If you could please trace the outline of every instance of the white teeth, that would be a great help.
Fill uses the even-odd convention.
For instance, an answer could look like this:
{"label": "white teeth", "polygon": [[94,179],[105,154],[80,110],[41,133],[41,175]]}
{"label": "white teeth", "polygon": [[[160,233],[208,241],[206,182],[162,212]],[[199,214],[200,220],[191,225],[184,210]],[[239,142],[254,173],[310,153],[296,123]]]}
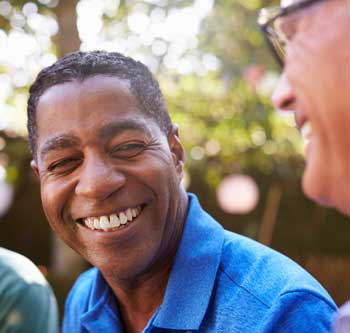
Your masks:
{"label": "white teeth", "polygon": [[116,214],[112,214],[110,217],[110,224],[112,228],[114,227],[118,227],[120,226],[120,222],[118,216]]}
{"label": "white teeth", "polygon": [[103,230],[107,230],[111,227],[110,226],[109,220],[107,216],[103,216],[101,217],[100,218],[100,226]]}
{"label": "white teeth", "polygon": [[119,217],[117,214],[111,214],[110,216],[90,217],[83,220],[85,224],[89,229],[94,230],[94,229],[107,231],[112,230],[126,224],[131,221],[138,216],[141,211],[141,207],[140,206],[136,208],[128,208],[126,211],[119,213]]}
{"label": "white teeth", "polygon": [[93,228],[93,222],[91,218],[89,218],[85,220],[85,224],[90,228]]}
{"label": "white teeth", "polygon": [[313,131],[311,123],[308,120],[303,126],[301,130],[301,134],[305,142],[308,142],[310,140],[310,136],[311,136]]}
{"label": "white teeth", "polygon": [[136,217],[138,212],[136,208],[132,208],[134,209],[131,209],[132,217]]}
{"label": "white teeth", "polygon": [[93,227],[96,229],[100,229],[99,219],[97,218],[96,217],[93,221]]}
{"label": "white teeth", "polygon": [[123,212],[119,214],[119,219],[121,224],[126,224],[128,219],[127,218],[127,217],[124,212]]}
{"label": "white teeth", "polygon": [[132,215],[131,209],[129,208],[128,210],[127,208],[126,215],[128,221],[132,221],[133,216]]}

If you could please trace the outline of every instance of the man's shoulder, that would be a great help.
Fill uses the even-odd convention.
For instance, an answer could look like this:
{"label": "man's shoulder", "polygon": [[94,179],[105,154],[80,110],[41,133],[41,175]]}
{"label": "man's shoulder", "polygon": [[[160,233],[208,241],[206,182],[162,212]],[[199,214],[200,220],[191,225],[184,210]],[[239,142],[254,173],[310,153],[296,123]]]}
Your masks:
{"label": "man's shoulder", "polygon": [[7,303],[11,300],[13,301],[22,298],[37,297],[37,303],[41,299],[47,296],[51,297],[52,291],[45,278],[36,265],[26,257],[18,253],[2,248],[0,248],[0,304]]}
{"label": "man's shoulder", "polygon": [[30,284],[34,284],[34,283],[43,285],[47,284],[45,279],[39,270],[34,264],[34,263],[24,256],[18,253],[2,248],[0,248],[0,275],[4,281],[4,276],[7,276],[9,281],[10,280],[9,276],[18,283]]}
{"label": "man's shoulder", "polygon": [[[32,332],[58,332],[58,315],[57,304],[53,292],[42,274],[32,261],[22,255],[0,247],[0,320],[2,327],[5,331]],[[21,318],[15,322],[14,318]]]}
{"label": "man's shoulder", "polygon": [[334,304],[326,291],[312,276],[296,263],[282,254],[249,238],[226,231],[225,232],[225,239],[219,271],[220,278],[234,289],[237,288],[253,297],[264,306],[271,307],[279,299],[284,296],[294,294],[309,294],[324,300],[334,307]]}
{"label": "man's shoulder", "polygon": [[336,306],[330,297],[314,278],[294,262],[281,254],[246,237],[225,231],[225,238],[222,250],[220,263],[216,277],[215,285],[205,320],[202,326],[210,332],[214,326],[215,331],[227,331],[230,327],[232,332],[281,332],[285,333],[298,332],[329,332]]}

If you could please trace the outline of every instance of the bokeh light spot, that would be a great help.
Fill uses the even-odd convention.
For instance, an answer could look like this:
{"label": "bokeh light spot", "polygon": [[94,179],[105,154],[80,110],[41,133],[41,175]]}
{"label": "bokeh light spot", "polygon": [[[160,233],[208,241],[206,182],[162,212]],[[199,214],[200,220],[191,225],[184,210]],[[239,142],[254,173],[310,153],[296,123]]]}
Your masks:
{"label": "bokeh light spot", "polygon": [[223,211],[227,213],[236,214],[246,214],[252,211],[256,206],[258,202],[259,198],[259,190],[257,185],[252,177],[245,175],[231,175],[224,178],[217,189],[217,198],[219,205]]}

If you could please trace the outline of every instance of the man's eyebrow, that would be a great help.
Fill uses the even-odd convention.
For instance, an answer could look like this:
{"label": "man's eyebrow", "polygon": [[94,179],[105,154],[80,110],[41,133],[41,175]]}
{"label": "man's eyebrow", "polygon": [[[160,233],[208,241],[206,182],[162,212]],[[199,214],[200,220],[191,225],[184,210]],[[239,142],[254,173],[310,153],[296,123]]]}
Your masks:
{"label": "man's eyebrow", "polygon": [[126,131],[132,130],[141,132],[146,133],[146,134],[151,132],[144,122],[140,122],[135,120],[132,120],[128,119],[130,120],[120,121],[122,122],[111,123],[102,127],[100,131],[99,136],[103,139],[107,139],[113,136],[115,136],[122,133]]}
{"label": "man's eyebrow", "polygon": [[80,144],[80,140],[75,136],[70,134],[63,134],[65,135],[60,134],[60,135],[55,136],[48,139],[43,145],[43,146],[40,151],[40,158],[43,159],[48,152],[52,151],[77,146]]}
{"label": "man's eyebrow", "polygon": [[[108,124],[102,127],[99,134],[100,138],[105,139],[115,136],[129,130],[133,130],[138,131],[145,133],[150,133],[149,129],[144,122],[140,122],[135,120],[125,120],[125,121],[113,123]],[[45,155],[51,151],[78,146],[80,142],[79,138],[71,134],[59,134],[59,135],[49,138],[43,145],[40,151],[40,158],[43,159]]]}

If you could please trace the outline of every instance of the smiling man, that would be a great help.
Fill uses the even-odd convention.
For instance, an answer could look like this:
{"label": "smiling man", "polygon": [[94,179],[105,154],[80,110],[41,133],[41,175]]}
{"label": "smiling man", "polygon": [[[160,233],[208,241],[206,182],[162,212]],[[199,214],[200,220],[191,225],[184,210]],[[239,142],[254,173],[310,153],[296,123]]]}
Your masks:
{"label": "smiling man", "polygon": [[79,52],[68,55],[41,72],[31,88],[28,104],[28,124],[30,145],[33,156],[32,167],[39,177],[44,211],[53,230],[70,246],[94,266],[77,280],[67,299],[63,327],[63,333],[102,332],[106,333],[127,332],[198,332],[202,333],[225,332],[249,333],[254,332],[328,332],[335,306],[328,294],[315,280],[297,265],[282,255],[251,240],[226,231],[201,208],[196,197],[185,192],[181,184],[184,162],[184,153],[176,127],[170,120],[158,84],[144,65],[120,54],[95,51],[88,53]]}
{"label": "smiling man", "polygon": [[[281,7],[263,9],[260,14],[259,21],[264,31],[272,51],[283,70],[278,86],[272,98],[275,107],[283,111],[294,111],[297,125],[304,133],[306,144],[305,154],[306,166],[303,178],[303,190],[308,197],[322,205],[333,207],[349,217],[350,211],[350,156],[349,152],[350,142],[350,114],[349,110],[350,102],[350,49],[349,45],[350,23],[350,0],[293,0],[281,2]],[[339,314],[333,330],[338,333],[350,332],[350,303],[343,308]]]}
{"label": "smiling man", "polygon": [[295,112],[296,120],[298,127],[304,130],[306,141],[306,167],[303,178],[303,189],[307,196],[321,204],[333,207],[346,215],[350,215],[350,188],[349,184],[350,158],[349,150],[350,144],[350,114],[348,110],[350,103],[349,93],[350,85],[350,48],[348,44],[350,29],[350,0],[311,0],[301,1],[282,1],[281,8],[265,9],[261,11],[260,20],[273,51],[278,61],[283,67],[283,72],[277,88],[272,98],[273,104],[277,109]]}

